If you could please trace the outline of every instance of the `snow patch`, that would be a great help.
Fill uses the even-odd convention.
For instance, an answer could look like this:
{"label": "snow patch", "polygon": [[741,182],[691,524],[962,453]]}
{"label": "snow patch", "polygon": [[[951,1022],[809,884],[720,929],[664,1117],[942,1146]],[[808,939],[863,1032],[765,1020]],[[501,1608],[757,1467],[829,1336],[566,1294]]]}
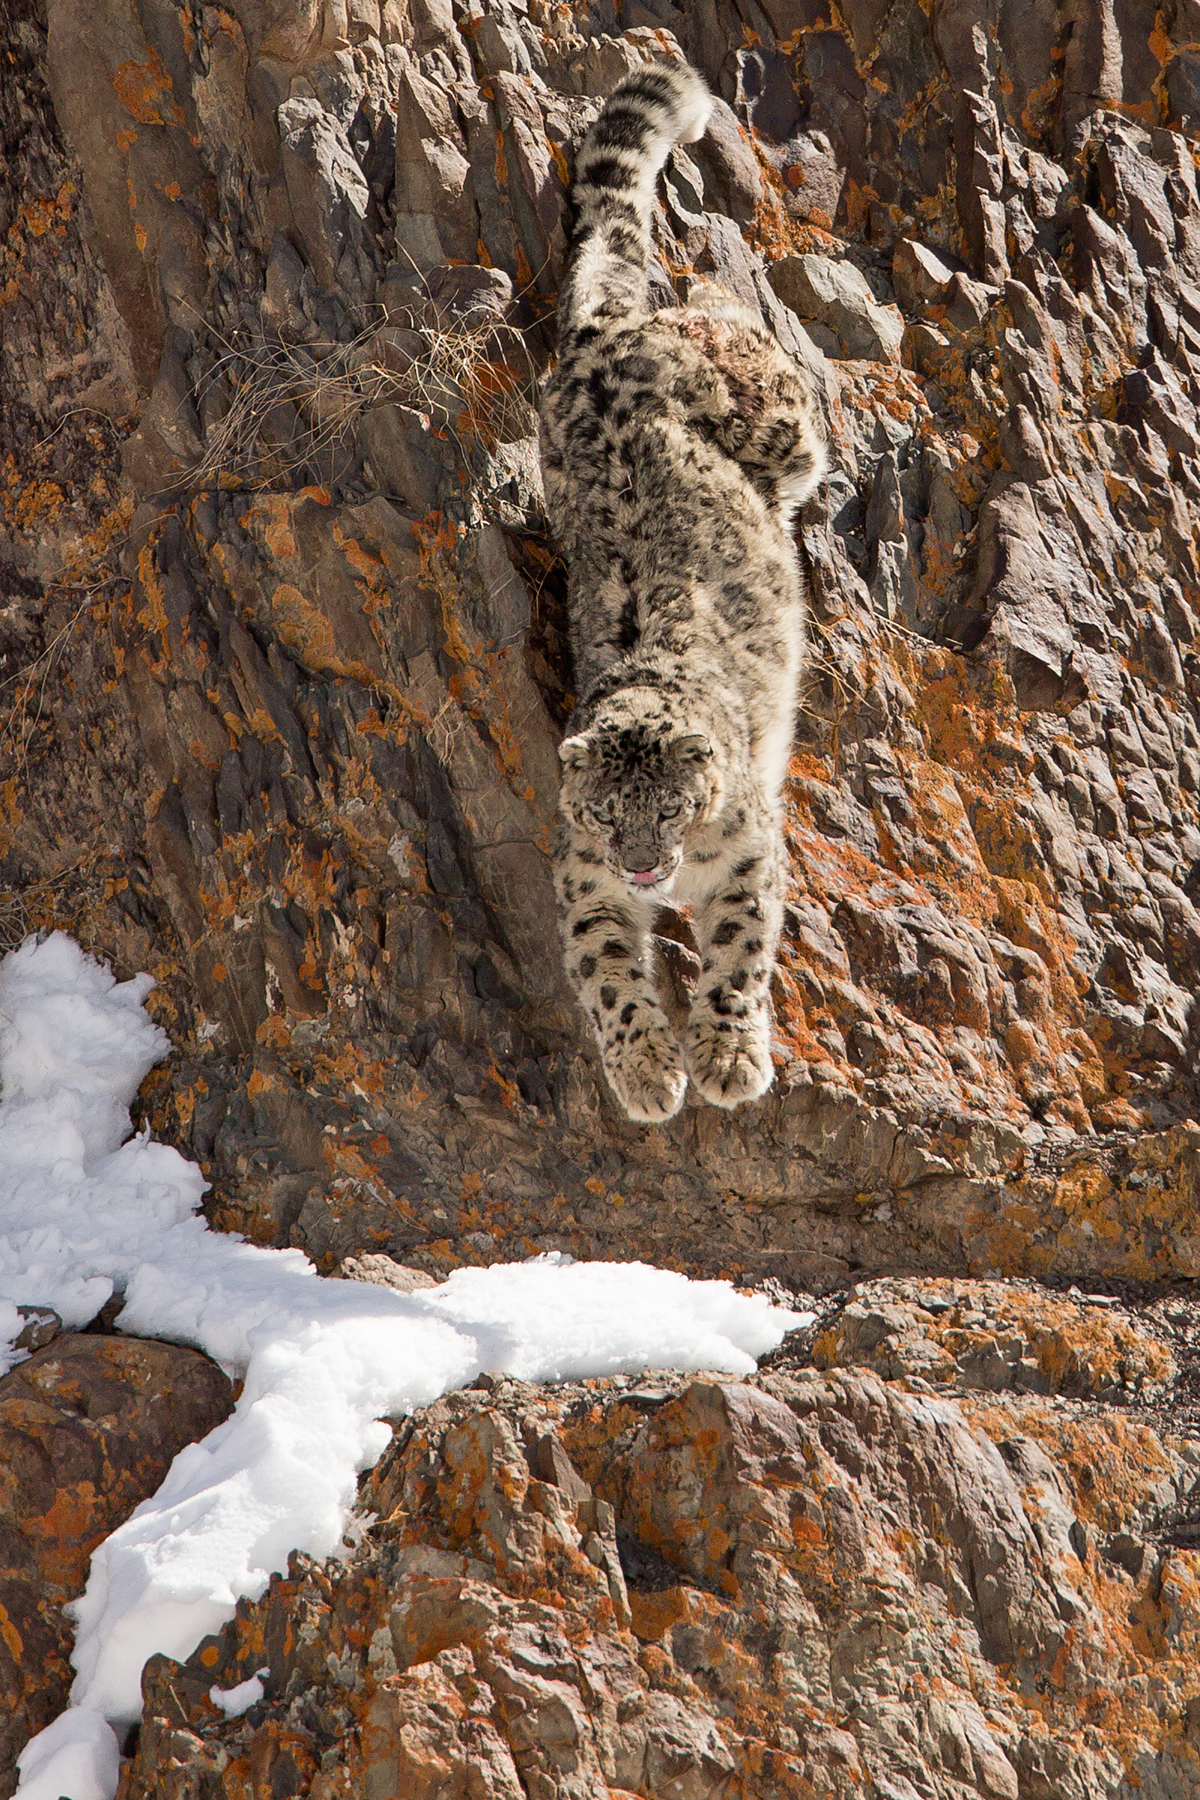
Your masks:
{"label": "snow patch", "polygon": [[391,1438],[388,1423],[491,1370],[539,1381],[670,1368],[749,1374],[757,1358],[814,1315],[789,1313],[721,1282],[697,1282],[643,1265],[583,1264],[555,1255],[520,1264],[458,1271],[440,1286],[404,1294],[368,1283],[321,1279],[299,1250],[268,1251],[210,1230],[196,1214],[206,1183],[196,1166],[144,1134],[126,1139],[129,1101],[169,1041],[143,1011],[150,977],[120,983],[60,933],[40,943],[31,940],[0,964],[0,1354],[19,1329],[17,1303],[50,1304],[71,1328],[87,1323],[114,1291],[125,1295],[119,1328],[196,1345],[245,1380],[235,1411],[224,1424],[177,1456],[162,1485],[93,1554],[88,1586],[72,1610],[77,1628],[71,1710],[27,1745],[20,1758],[20,1800],[112,1800],[118,1763],[113,1730],[140,1716],[140,1675],[147,1657],[160,1650],[181,1660],[232,1616],[239,1596],[259,1597],[295,1548],[322,1558],[338,1550],[361,1471],[375,1462]]}
{"label": "snow patch", "polygon": [[18,1792],[24,1800],[112,1800],[118,1784],[120,1757],[117,1740],[108,1722],[92,1710],[69,1708],[28,1743],[18,1759],[20,1782]]}
{"label": "snow patch", "polygon": [[269,1668],[264,1667],[258,1670],[255,1675],[229,1689],[223,1690],[216,1686],[209,1689],[209,1699],[228,1718],[241,1716],[264,1698],[263,1677],[269,1676]]}

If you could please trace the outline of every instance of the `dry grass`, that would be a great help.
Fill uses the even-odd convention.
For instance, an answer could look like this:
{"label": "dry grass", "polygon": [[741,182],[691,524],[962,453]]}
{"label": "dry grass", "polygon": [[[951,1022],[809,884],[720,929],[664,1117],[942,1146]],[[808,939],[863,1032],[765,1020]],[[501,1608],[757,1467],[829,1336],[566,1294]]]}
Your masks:
{"label": "dry grass", "polygon": [[18,894],[10,892],[0,896],[0,954],[17,948],[30,934],[33,928],[31,917],[24,898]]}
{"label": "dry grass", "polygon": [[808,636],[803,659],[798,711],[810,719],[828,724],[827,711],[814,705],[811,697],[816,686],[822,683],[827,684],[835,714],[833,729],[836,738],[837,722],[845,712],[854,697],[854,688],[846,681],[844,656],[835,645],[831,633],[810,610],[807,622]]}
{"label": "dry grass", "polygon": [[19,947],[29,936],[62,929],[85,941],[85,915],[107,891],[122,864],[120,852],[110,847],[96,847],[78,857],[75,861],[35,881],[19,893],[10,889],[0,894],[0,956]]}
{"label": "dry grass", "polygon": [[[217,336],[222,350],[206,379],[206,391],[230,397],[226,413],[208,429],[204,460],[180,479],[188,488],[211,483],[262,486],[293,473],[353,439],[354,426],[373,408],[390,403],[424,413],[432,429],[453,439],[466,458],[466,439],[476,438],[489,450],[500,440],[528,434],[535,428],[530,395],[536,386],[536,371],[521,332],[490,315],[476,323],[425,305],[409,325],[373,325],[348,344],[321,342],[297,344],[266,338],[238,344]],[[515,348],[518,361],[507,360]]]}
{"label": "dry grass", "polygon": [[[12,774],[19,783],[28,776],[30,744],[45,714],[51,678],[66,652],[78,624],[102,591],[122,578],[113,575],[82,589],[83,597],[69,618],[55,633],[36,658],[20,667],[0,683],[0,697],[12,691],[7,714],[0,726],[0,750],[7,750],[13,758]],[[55,584],[51,592],[72,591],[63,584]]]}

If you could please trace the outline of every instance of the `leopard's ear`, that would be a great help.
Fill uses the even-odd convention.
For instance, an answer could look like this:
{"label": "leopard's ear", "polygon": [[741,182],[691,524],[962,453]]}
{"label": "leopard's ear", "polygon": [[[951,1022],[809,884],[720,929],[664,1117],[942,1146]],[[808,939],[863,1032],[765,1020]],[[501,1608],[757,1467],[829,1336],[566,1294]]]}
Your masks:
{"label": "leopard's ear", "polygon": [[672,756],[679,762],[705,762],[711,759],[714,753],[712,743],[704,733],[698,733],[679,737],[672,741],[670,747]]}
{"label": "leopard's ear", "polygon": [[577,769],[583,768],[593,760],[594,750],[591,740],[584,734],[564,739],[558,747],[558,754],[564,768]]}

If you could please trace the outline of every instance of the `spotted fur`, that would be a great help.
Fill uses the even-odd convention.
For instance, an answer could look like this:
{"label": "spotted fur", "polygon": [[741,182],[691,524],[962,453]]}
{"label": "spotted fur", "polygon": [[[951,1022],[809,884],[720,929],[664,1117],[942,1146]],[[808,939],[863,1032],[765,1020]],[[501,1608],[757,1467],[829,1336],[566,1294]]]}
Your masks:
{"label": "spotted fur", "polygon": [[[675,143],[701,136],[712,104],[702,80],[687,67],[650,66],[621,82],[579,149],[572,197],[576,221],[560,300],[559,358],[542,406],[542,459],[549,512],[570,565],[569,606],[578,702],[562,754],[562,828],[556,863],[567,971],[597,1034],[608,1082],[629,1117],[657,1123],[679,1110],[689,1076],[702,1097],[725,1108],[760,1096],[772,1081],[769,990],[781,923],[785,865],[779,794],[790,750],[804,630],[804,590],[791,530],[794,510],[818,483],[824,468],[823,440],[804,377],[749,309],[715,286],[694,286],[686,307],[650,312],[647,270],[656,177]],[[692,910],[702,969],[682,1042],[676,1039],[654,989],[649,939],[656,911],[666,900]]]}

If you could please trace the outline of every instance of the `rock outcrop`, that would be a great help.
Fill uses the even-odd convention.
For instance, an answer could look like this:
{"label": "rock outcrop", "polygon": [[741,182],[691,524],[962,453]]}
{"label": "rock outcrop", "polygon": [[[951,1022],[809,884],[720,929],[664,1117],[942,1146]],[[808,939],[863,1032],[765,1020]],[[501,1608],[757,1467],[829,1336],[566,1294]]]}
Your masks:
{"label": "rock outcrop", "polygon": [[[1010,7],[823,11],[821,4],[645,10],[634,20],[499,0],[474,8],[364,3],[126,13],[50,0],[47,27],[10,6],[18,69],[11,83],[6,337],[9,762],[7,856],[14,924],[65,922],[123,966],[153,967],[180,1057],[150,1098],[155,1126],[202,1159],[217,1220],[332,1263],[365,1248],[440,1270],[507,1245],[684,1257],[694,1266],[824,1285],[864,1266],[1192,1276],[1193,997],[1200,949],[1194,506],[1200,204],[1189,142],[1190,15]],[[530,402],[550,350],[570,145],[624,68],[680,44],[722,95],[712,133],[670,167],[660,222],[662,295],[700,271],[750,299],[812,370],[829,417],[836,467],[801,536],[817,594],[790,799],[795,881],[776,996],[778,1080],[769,1100],[727,1119],[699,1106],[649,1134],[615,1116],[560,980],[546,853],[556,794],[555,738],[569,697],[559,566],[543,529]]]}
{"label": "rock outcrop", "polygon": [[0,1794],[11,1795],[16,1785],[15,1758],[29,1738],[61,1712],[74,1674],[68,1663],[73,1636],[64,1606],[84,1590],[91,1551],[161,1484],[176,1452],[219,1425],[233,1407],[231,1384],[218,1367],[193,1349],[110,1336],[73,1333],[57,1336],[0,1379]]}
{"label": "rock outcrop", "polygon": [[[1200,1787],[1194,1660],[1199,1568],[1191,1519],[1200,1478],[1200,1446],[1179,1431],[1178,1369],[1170,1322],[1140,1325],[1103,1301],[1066,1300],[1052,1320],[1045,1295],[1016,1286],[933,1280],[868,1283],[815,1329],[812,1367],[803,1344],[756,1380],[601,1381],[547,1392],[488,1378],[407,1422],[362,1490],[365,1539],[323,1568],[302,1559],[184,1665],[159,1657],[145,1671],[146,1717],[120,1796],[358,1796],[684,1800],[795,1800],[795,1796],[1013,1800],[1183,1796]],[[241,1717],[226,1718],[221,1698],[257,1674],[263,1692]]]}

